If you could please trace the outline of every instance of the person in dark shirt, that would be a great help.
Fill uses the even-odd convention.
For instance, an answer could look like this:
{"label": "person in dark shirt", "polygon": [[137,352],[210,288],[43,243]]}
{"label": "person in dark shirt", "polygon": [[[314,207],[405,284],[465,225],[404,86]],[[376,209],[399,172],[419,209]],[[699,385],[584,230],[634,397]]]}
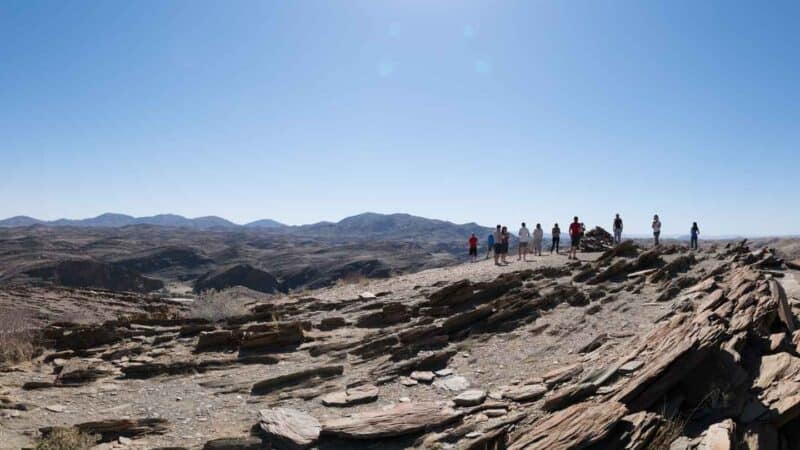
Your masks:
{"label": "person in dark shirt", "polygon": [[510,235],[506,226],[503,226],[501,231],[502,235],[502,250],[501,259],[504,264],[508,264],[507,258],[509,250],[509,245]]}
{"label": "person in dark shirt", "polygon": [[690,243],[690,248],[693,249],[697,250],[698,248],[698,238],[700,231],[697,222],[694,222],[691,228],[690,233],[691,238]]}
{"label": "person in dark shirt", "polygon": [[552,229],[552,236],[551,255],[555,249],[555,251],[558,256],[560,248],[560,234],[561,232],[558,223],[555,223]]}
{"label": "person in dark shirt", "polygon": [[617,214],[613,222],[614,243],[617,244],[621,243],[621,239],[623,227],[623,222],[619,214]]}

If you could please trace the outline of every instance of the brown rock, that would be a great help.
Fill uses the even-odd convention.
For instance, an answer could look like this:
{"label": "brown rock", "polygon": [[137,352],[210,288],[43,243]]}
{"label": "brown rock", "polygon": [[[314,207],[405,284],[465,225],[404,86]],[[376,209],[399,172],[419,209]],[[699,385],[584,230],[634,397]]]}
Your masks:
{"label": "brown rock", "polygon": [[[100,436],[100,442],[109,442],[117,440],[121,437],[131,438],[151,434],[162,434],[166,432],[168,423],[167,419],[157,418],[143,418],[139,419],[109,419],[100,421],[80,423],[74,426],[80,431],[89,434],[95,434]],[[45,435],[49,434],[53,429],[53,427],[46,427],[39,430]]]}
{"label": "brown rock", "polygon": [[205,331],[200,333],[196,347],[196,351],[200,352],[213,349],[226,348],[237,348],[241,341],[241,332],[230,330],[217,330],[215,331]]}
{"label": "brown rock", "polygon": [[349,388],[344,391],[336,392],[323,396],[321,400],[325,406],[334,407],[346,407],[364,403],[368,403],[377,400],[379,392],[379,389],[373,385],[363,385],[357,387]]}
{"label": "brown rock", "polygon": [[485,391],[479,390],[468,390],[463,392],[454,398],[453,401],[457,406],[474,406],[479,405],[485,401],[487,394]]}
{"label": "brown rock", "polygon": [[548,390],[546,386],[542,384],[535,384],[531,385],[527,385],[518,387],[509,388],[503,391],[503,398],[507,398],[516,402],[528,402],[537,400],[543,396]]}
{"label": "brown rock", "polygon": [[542,407],[543,410],[552,412],[562,409],[570,405],[583,400],[595,393],[598,387],[597,385],[590,383],[582,383],[561,389],[546,399]]}
{"label": "brown rock", "polygon": [[344,368],[340,365],[328,365],[298,370],[280,375],[275,375],[257,382],[251,387],[251,395],[265,395],[284,388],[318,380],[334,377],[342,374]]}
{"label": "brown rock", "polygon": [[782,285],[774,279],[769,281],[770,290],[772,297],[772,301],[777,305],[778,315],[781,320],[790,332],[794,332],[796,329],[793,313],[788,303],[786,293]]}
{"label": "brown rock", "polygon": [[519,433],[515,436],[515,440],[510,443],[509,450],[535,449],[540,450],[567,450],[587,448],[605,438],[617,424],[627,412],[625,406],[615,401],[600,403],[585,402],[577,404],[551,415],[545,417],[534,423],[530,428]]}
{"label": "brown rock", "polygon": [[454,422],[460,419],[462,414],[450,408],[434,403],[401,403],[391,408],[357,413],[345,418],[328,420],[322,424],[322,433],[349,439],[375,439],[405,435],[446,425]]}
{"label": "brown rock", "polygon": [[329,331],[346,326],[346,320],[342,317],[327,317],[322,319],[318,328],[323,331]]}
{"label": "brown rock", "polygon": [[312,416],[290,408],[273,408],[259,411],[259,426],[266,436],[267,440],[278,448],[303,449],[313,446],[319,438],[321,429],[320,423]]}
{"label": "brown rock", "polygon": [[301,344],[304,340],[304,336],[302,324],[297,322],[271,324],[267,327],[267,331],[259,332],[247,332],[242,339],[240,347],[242,350],[263,351],[279,351],[289,347],[295,347]]}
{"label": "brown rock", "polygon": [[408,376],[412,379],[419,382],[427,383],[431,383],[436,377],[434,373],[430,371],[414,371]]}
{"label": "brown rock", "polygon": [[56,380],[56,384],[63,385],[80,385],[92,382],[101,377],[107,376],[111,375],[111,371],[98,365],[97,363],[92,363],[76,360],[68,360],[62,368]]}
{"label": "brown rock", "polygon": [[583,366],[579,363],[568,366],[562,367],[546,373],[543,377],[545,384],[550,387],[566,382],[583,372]]}
{"label": "brown rock", "polygon": [[700,442],[698,448],[712,450],[733,450],[735,447],[735,424],[730,418],[723,421],[712,425],[706,430]]}
{"label": "brown rock", "polygon": [[208,441],[203,447],[203,450],[260,450],[264,448],[264,444],[260,438],[250,436],[252,437],[221,438]]}

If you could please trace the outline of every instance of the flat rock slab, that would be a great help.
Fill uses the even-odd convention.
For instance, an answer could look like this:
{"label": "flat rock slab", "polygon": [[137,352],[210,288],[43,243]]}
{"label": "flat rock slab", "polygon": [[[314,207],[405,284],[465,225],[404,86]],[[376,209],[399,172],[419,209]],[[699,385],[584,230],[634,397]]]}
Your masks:
{"label": "flat rock slab", "polygon": [[251,389],[251,394],[256,395],[265,395],[289,386],[294,386],[299,385],[314,379],[323,379],[337,376],[343,374],[343,366],[339,365],[331,365],[327,366],[322,366],[300,370],[280,375],[276,375],[260,381],[254,384]]}
{"label": "flat rock slab", "polygon": [[[100,436],[100,442],[104,443],[118,440],[121,437],[134,437],[151,434],[162,434],[167,431],[169,422],[165,419],[159,418],[143,418],[139,419],[111,419],[100,421],[80,423],[74,426],[80,431],[89,434],[95,434]],[[53,427],[46,427],[39,429],[44,436],[53,431]]]}
{"label": "flat rock slab", "polygon": [[450,376],[439,381],[435,384],[439,387],[452,392],[460,392],[469,389],[470,383],[467,379],[461,376]]}
{"label": "flat rock slab", "polygon": [[489,418],[493,418],[505,416],[507,414],[507,410],[506,409],[502,409],[496,408],[498,409],[489,409],[482,412]]}
{"label": "flat rock slab", "polygon": [[431,383],[435,379],[436,375],[432,372],[428,371],[415,371],[410,374],[410,378],[419,382],[427,383]]}
{"label": "flat rock slab", "polygon": [[626,363],[621,366],[618,371],[623,374],[627,374],[632,373],[640,369],[644,364],[642,361],[634,360]]}
{"label": "flat rock slab", "polygon": [[260,420],[259,426],[265,434],[268,441],[279,448],[304,449],[313,446],[319,438],[321,430],[321,425],[315,418],[305,413],[289,408],[274,408],[259,411]]}
{"label": "flat rock slab", "polygon": [[530,385],[510,388],[503,392],[503,397],[517,402],[526,402],[538,400],[540,398],[546,393],[548,392],[548,388],[542,384],[536,384]]}
{"label": "flat rock slab", "polygon": [[260,438],[250,436],[252,437],[230,438],[220,438],[209,441],[204,445],[203,450],[260,450],[264,448],[264,445]]}
{"label": "flat rock slab", "polygon": [[733,421],[729,419],[724,421],[710,426],[706,431],[698,447],[699,449],[720,450],[730,450],[734,448],[735,442],[734,434],[735,432],[735,425]]}
{"label": "flat rock slab", "polygon": [[464,391],[453,399],[454,403],[458,406],[473,406],[482,404],[485,401],[487,394],[484,390],[473,390]]}
{"label": "flat rock slab", "polygon": [[534,423],[534,425],[516,435],[508,447],[509,450],[541,449],[554,450],[564,450],[586,448],[603,440],[617,424],[627,412],[625,406],[615,401],[600,403],[602,404],[586,402],[575,405],[551,415]]}
{"label": "flat rock slab", "polygon": [[323,423],[322,434],[337,436],[342,438],[364,440],[401,436],[418,432],[449,424],[460,419],[462,414],[450,408],[436,403],[400,403],[388,409],[370,411],[354,414],[348,417],[337,419],[333,419]]}
{"label": "flat rock slab", "polygon": [[334,407],[343,407],[372,402],[378,399],[379,389],[373,385],[364,385],[345,390],[328,394],[322,397],[322,402],[325,406]]}
{"label": "flat rock slab", "polygon": [[410,378],[404,378],[399,382],[404,386],[409,387],[414,386],[419,384],[419,382]]}

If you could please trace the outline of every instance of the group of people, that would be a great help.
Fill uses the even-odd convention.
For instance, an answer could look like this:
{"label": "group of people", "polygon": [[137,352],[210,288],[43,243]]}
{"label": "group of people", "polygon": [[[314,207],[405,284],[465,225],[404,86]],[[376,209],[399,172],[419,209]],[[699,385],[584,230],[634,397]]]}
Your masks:
{"label": "group of people", "polygon": [[[537,256],[541,256],[544,234],[541,224],[537,223],[532,233],[527,227],[524,221],[518,233],[518,261],[527,261],[527,255],[530,251]],[[487,236],[487,247],[486,260],[493,252],[495,265],[508,264],[509,243],[511,235],[507,227],[498,224],[495,231]],[[577,259],[577,252],[580,246],[580,242],[586,231],[585,226],[576,215],[569,227],[570,247],[568,254],[568,259]],[[551,243],[550,253],[560,254],[560,245],[561,229],[556,222],[551,231]],[[617,213],[612,224],[614,244],[622,243],[623,220]],[[469,254],[471,262],[477,262],[479,239],[473,232],[469,239]],[[658,215],[655,214],[651,226],[653,231],[654,245],[659,246],[662,224]],[[700,230],[695,221],[690,230],[690,249],[697,249]]]}

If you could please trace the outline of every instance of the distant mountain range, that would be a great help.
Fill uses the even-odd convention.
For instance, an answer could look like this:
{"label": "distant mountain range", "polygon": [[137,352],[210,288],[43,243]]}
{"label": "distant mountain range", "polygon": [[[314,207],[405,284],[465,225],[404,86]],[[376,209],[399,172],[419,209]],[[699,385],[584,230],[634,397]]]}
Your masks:
{"label": "distant mountain range", "polygon": [[286,225],[271,219],[264,219],[241,225],[216,216],[209,216],[194,218],[187,218],[179,215],[167,214],[145,217],[137,217],[121,214],[108,213],[92,218],[75,220],[65,219],[45,221],[25,216],[17,216],[0,221],[0,227],[28,227],[33,226],[91,228],[117,228],[140,225],[197,229],[205,230],[265,229],[275,232],[297,234],[325,238],[416,239],[431,241],[444,241],[466,239],[472,231],[483,237],[492,230],[474,223],[459,224],[404,214],[381,214],[369,212],[345,218],[338,222],[321,222],[307,225],[293,226]]}
{"label": "distant mountain range", "polygon": [[112,228],[136,225],[150,225],[170,227],[180,227],[202,229],[225,228],[231,228],[240,226],[222,218],[213,216],[200,217],[191,219],[179,215],[169,214],[164,214],[146,217],[135,217],[123,214],[107,213],[93,218],[73,220],[69,219],[60,219],[52,221],[45,221],[25,216],[18,216],[0,221],[0,227],[21,227],[39,225],[57,227],[97,227]]}

